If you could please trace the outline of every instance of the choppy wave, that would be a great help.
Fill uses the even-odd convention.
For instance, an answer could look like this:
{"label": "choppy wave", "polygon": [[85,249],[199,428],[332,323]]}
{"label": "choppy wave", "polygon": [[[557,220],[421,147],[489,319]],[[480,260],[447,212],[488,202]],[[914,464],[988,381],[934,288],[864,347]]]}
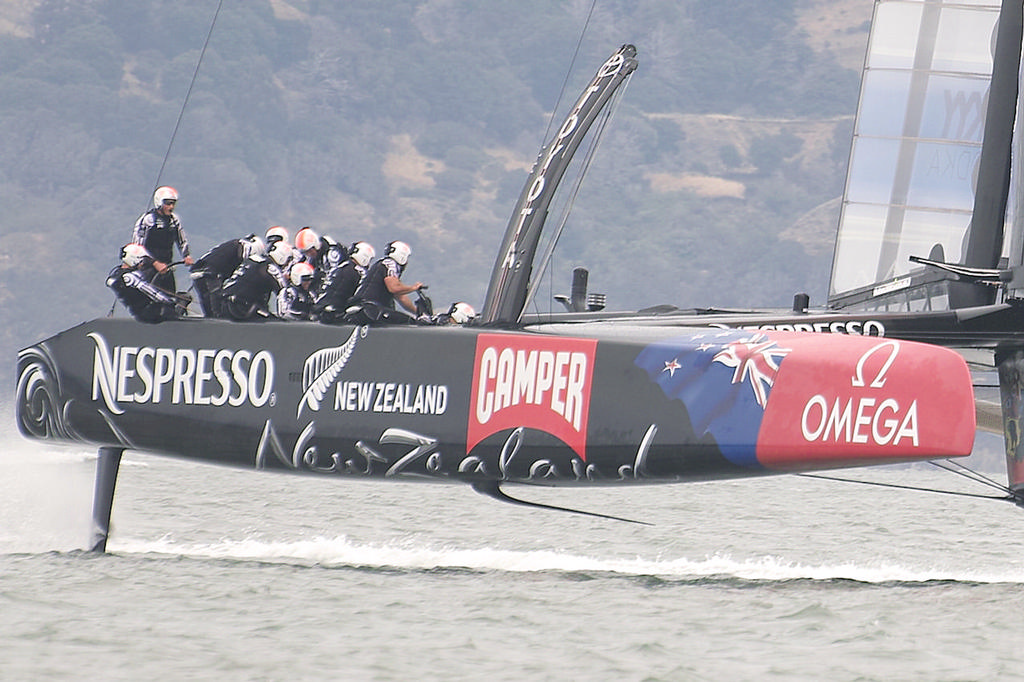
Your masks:
{"label": "choppy wave", "polygon": [[463,548],[418,546],[412,543],[361,544],[342,537],[291,541],[272,541],[249,539],[208,544],[185,544],[166,539],[155,541],[119,540],[107,549],[116,554],[171,556],[279,563],[321,567],[416,571],[463,570],[478,572],[502,571],[515,573],[557,572],[595,576],[651,577],[671,582],[709,581],[777,582],[798,581],[848,581],[871,584],[914,584],[944,582],[989,584],[1002,583],[1024,583],[1024,570],[1008,570],[1004,572],[966,571],[959,569],[925,568],[888,563],[868,564],[844,563],[811,565],[773,556],[736,559],[726,555],[716,555],[698,559],[601,558],[547,550],[521,551],[490,548],[467,549]]}

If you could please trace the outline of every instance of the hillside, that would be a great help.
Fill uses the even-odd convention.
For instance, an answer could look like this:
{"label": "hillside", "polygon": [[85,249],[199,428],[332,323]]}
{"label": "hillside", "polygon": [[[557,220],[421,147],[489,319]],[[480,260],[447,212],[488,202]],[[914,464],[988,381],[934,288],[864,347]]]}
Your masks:
{"label": "hillside", "polygon": [[[871,3],[855,0],[761,0],[598,2],[560,102],[558,96],[591,3],[527,1],[487,5],[446,0],[326,3],[307,0],[225,3],[163,169],[158,175],[216,5],[216,1],[0,0],[0,200],[3,236],[18,247],[0,255],[0,297],[5,317],[0,343],[13,371],[13,350],[86,318],[107,314],[113,299],[102,283],[157,181],[175,185],[183,194],[179,210],[196,255],[226,239],[277,224],[315,227],[343,241],[406,239],[414,249],[409,276],[429,283],[436,305],[463,298],[479,306],[502,230],[555,109],[560,116],[598,65],[624,41],[637,44],[640,65],[589,171],[554,262],[552,292],[565,291],[573,265],[589,266],[592,290],[606,292],[614,309],[669,302],[679,305],[788,305],[796,290],[824,297]],[[37,261],[20,254],[50,254],[55,277],[44,277]]]}

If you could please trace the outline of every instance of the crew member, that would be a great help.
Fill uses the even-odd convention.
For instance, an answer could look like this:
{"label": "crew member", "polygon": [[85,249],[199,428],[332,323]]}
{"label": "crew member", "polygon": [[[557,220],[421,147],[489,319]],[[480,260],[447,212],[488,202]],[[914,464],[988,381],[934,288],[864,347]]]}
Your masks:
{"label": "crew member", "polygon": [[322,241],[320,237],[312,228],[307,226],[300,229],[295,235],[295,263],[304,262],[314,267],[313,284],[313,292],[318,291],[324,279],[324,272],[321,266]]}
{"label": "crew member", "polygon": [[397,314],[394,305],[396,301],[413,316],[417,316],[417,311],[408,294],[422,290],[424,286],[421,281],[411,285],[403,285],[400,278],[408,262],[411,251],[409,245],[401,241],[394,241],[387,244],[384,257],[375,262],[370,268],[354,296],[353,305],[358,304],[361,309],[351,315],[349,321],[356,324],[389,323],[398,323],[411,322],[413,318],[405,319]]}
{"label": "crew member", "polygon": [[322,293],[322,287],[326,285],[326,281],[334,270],[343,265],[348,259],[349,255],[349,251],[346,247],[327,235],[321,235],[320,266],[324,274],[324,281],[321,288],[320,293]]}
{"label": "crew member", "polygon": [[144,247],[138,244],[130,243],[121,248],[121,263],[112,269],[106,280],[106,284],[114,291],[118,298],[136,320],[153,323],[174,319],[184,315],[188,302],[187,297],[179,298],[153,285],[152,280],[157,274],[153,259]]}
{"label": "crew member", "polygon": [[314,276],[314,267],[307,262],[299,262],[293,264],[290,270],[289,277],[290,284],[278,293],[277,304],[277,313],[279,317],[288,320],[312,320],[313,308],[313,300],[310,290]]}
{"label": "crew member", "polygon": [[268,248],[278,241],[283,241],[288,242],[289,238],[289,233],[287,229],[281,226],[272,226],[265,232],[265,243]]}
{"label": "crew member", "polygon": [[465,302],[454,302],[446,312],[434,317],[433,324],[440,325],[462,325],[466,324],[476,317],[475,309],[469,304]]}
{"label": "crew member", "polygon": [[230,318],[241,321],[246,320],[268,319],[273,317],[268,308],[270,296],[287,286],[283,269],[291,258],[292,246],[284,241],[277,241],[267,249],[267,256],[257,254],[245,260],[224,284],[222,290],[225,311]]}
{"label": "crew member", "polygon": [[223,284],[245,260],[255,255],[266,255],[266,248],[262,240],[253,233],[243,238],[229,240],[214,247],[195,262],[190,269],[193,286],[198,296],[205,317],[222,318],[226,316],[223,306],[221,291]]}
{"label": "crew member", "polygon": [[319,235],[309,226],[303,228],[296,233],[295,243],[297,254],[296,261],[306,262],[312,265],[315,269],[311,291],[316,299],[322,295],[331,272],[345,262],[348,256],[348,250],[332,238],[326,235]]}
{"label": "crew member", "polygon": [[174,213],[179,193],[171,186],[162,186],[155,191],[153,197],[154,207],[142,215],[136,222],[133,233],[132,242],[143,246],[153,259],[153,265],[159,274],[151,284],[167,291],[176,292],[174,273],[168,268],[173,261],[173,245],[177,244],[186,265],[192,265],[193,261],[189,254],[189,243],[178,218]]}
{"label": "crew member", "polygon": [[348,305],[367,272],[367,267],[375,256],[375,249],[368,242],[356,242],[349,251],[349,256],[341,265],[331,270],[327,275],[322,292],[314,304],[313,311],[321,322],[330,324],[342,322]]}

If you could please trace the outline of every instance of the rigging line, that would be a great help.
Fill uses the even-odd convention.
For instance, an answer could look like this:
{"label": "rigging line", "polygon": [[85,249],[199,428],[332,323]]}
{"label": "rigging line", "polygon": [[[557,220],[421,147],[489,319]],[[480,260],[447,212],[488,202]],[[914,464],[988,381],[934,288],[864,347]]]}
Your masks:
{"label": "rigging line", "polygon": [[218,5],[212,20],[204,43],[196,63],[194,71],[186,93],[184,98],[163,159],[158,174],[154,188],[159,187],[162,176],[178,131],[194,85],[197,79],[199,69],[210,41],[215,25],[223,4],[223,0],[219,0]]}
{"label": "rigging line", "polygon": [[589,10],[578,40],[572,57],[560,90],[543,136],[542,141],[547,140],[553,122],[561,101],[564,95],[575,63],[580,51],[583,39],[588,29],[590,21],[596,5],[597,0],[592,0],[591,6]]}
{"label": "rigging line", "polygon": [[[614,115],[623,100],[625,92],[633,76],[629,75],[613,95],[610,104],[601,115],[591,143],[583,160],[580,170],[568,199],[563,209],[559,223],[553,234],[537,267],[537,271],[532,277],[533,281],[540,282],[545,275],[551,258],[566,224],[586,174],[591,166],[595,154],[600,142],[603,138],[606,126]],[[535,311],[540,314],[540,307],[535,300],[537,286],[531,286],[527,293],[527,301],[533,304]],[[549,299],[549,313],[551,304]]]}
{"label": "rigging line", "polygon": [[[583,181],[592,161],[605,127],[612,114],[611,110],[606,110],[602,115],[593,139],[582,161],[582,165],[566,203],[562,210],[558,225],[548,242],[533,278],[535,282],[541,282],[546,275],[552,292],[554,272],[549,270],[549,266]],[[528,289],[527,296],[527,301],[531,304],[538,315],[542,314],[541,306],[536,300],[536,293],[540,286],[533,286]],[[554,298],[552,294],[548,301],[548,313],[552,314]]]}
{"label": "rigging line", "polygon": [[998,482],[979,472],[971,469],[962,463],[947,459],[941,461],[944,463],[969,472],[980,479],[989,481],[996,486],[1004,489],[1009,487],[998,483]]}
{"label": "rigging line", "polygon": [[[548,284],[548,313],[552,314],[554,310],[554,273],[557,268],[552,267],[551,272],[551,276],[547,278]],[[538,314],[540,314],[540,307],[534,300],[534,307]],[[551,260],[553,261],[553,253]],[[570,294],[571,296],[571,289]]]}
{"label": "rigging line", "polygon": [[795,475],[800,477],[873,486],[880,487],[902,489],[967,497],[1005,501],[1014,499],[1013,495],[1003,496],[995,496],[922,487],[860,480],[843,478],[817,474],[801,473]]}
{"label": "rigging line", "polygon": [[[562,211],[558,226],[553,232],[545,247],[544,252],[532,277],[533,281],[539,283],[549,274],[548,266],[552,258],[587,170],[591,163],[598,142],[608,120],[609,112],[601,113],[601,120],[586,153],[583,158],[581,167],[573,185],[573,188]],[[527,292],[527,301],[538,315],[542,314],[541,306],[536,300],[536,293],[540,285],[530,286]],[[549,284],[549,289],[553,290],[553,272],[547,277]],[[553,295],[548,302],[548,313],[552,311]]]}
{"label": "rigging line", "polygon": [[[941,462],[937,461],[929,461],[929,463],[943,470],[953,474],[961,476],[977,483],[991,487],[1012,495],[1012,491],[1008,487],[1001,484],[961,464],[946,460]],[[960,467],[958,469],[953,467]]]}
{"label": "rigging line", "polygon": [[952,474],[962,476],[978,483],[1009,492],[1009,488],[989,478],[984,475],[958,463],[954,463],[948,460],[940,462],[938,461],[930,461],[929,463]]}

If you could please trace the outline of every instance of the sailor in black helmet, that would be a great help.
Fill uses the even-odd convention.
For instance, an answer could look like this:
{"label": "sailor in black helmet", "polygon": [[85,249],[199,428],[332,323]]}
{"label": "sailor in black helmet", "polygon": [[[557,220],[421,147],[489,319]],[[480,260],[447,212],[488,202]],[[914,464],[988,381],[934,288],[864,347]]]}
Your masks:
{"label": "sailor in black helmet", "polygon": [[400,278],[408,262],[411,250],[408,244],[402,241],[394,241],[387,244],[384,256],[372,265],[353,297],[353,305],[358,305],[362,308],[348,320],[353,323],[364,324],[380,322],[411,322],[413,318],[404,319],[396,313],[394,304],[396,300],[412,317],[417,316],[417,309],[408,295],[424,288],[423,283],[418,281],[411,285],[403,284]]}
{"label": "sailor in black helmet", "polygon": [[189,243],[178,218],[174,213],[179,193],[171,186],[162,186],[155,191],[153,198],[154,207],[142,215],[135,223],[132,239],[133,243],[143,246],[153,259],[153,265],[159,274],[152,283],[158,287],[172,292],[176,291],[174,273],[167,268],[173,261],[173,250],[176,243],[181,253],[183,262],[187,265],[193,265],[193,260],[189,253]]}

